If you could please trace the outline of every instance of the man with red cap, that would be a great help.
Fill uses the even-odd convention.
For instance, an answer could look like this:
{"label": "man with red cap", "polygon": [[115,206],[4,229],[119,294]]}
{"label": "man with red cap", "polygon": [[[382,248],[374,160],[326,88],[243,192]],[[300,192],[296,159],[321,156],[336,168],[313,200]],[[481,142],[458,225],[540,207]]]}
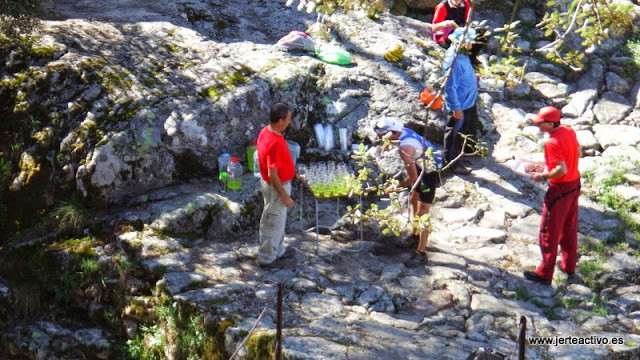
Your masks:
{"label": "man with red cap", "polygon": [[542,261],[535,272],[525,270],[523,274],[526,279],[550,286],[553,276],[559,244],[561,248],[561,270],[570,275],[575,272],[577,263],[577,239],[578,201],[581,185],[578,167],[578,159],[580,155],[580,149],[574,130],[567,126],[560,124],[561,114],[557,107],[547,106],[540,109],[532,121],[541,131],[549,134],[549,138],[544,142],[545,171],[532,173],[532,179],[538,182],[549,179],[549,187],[544,198],[539,237],[539,243],[542,255]]}

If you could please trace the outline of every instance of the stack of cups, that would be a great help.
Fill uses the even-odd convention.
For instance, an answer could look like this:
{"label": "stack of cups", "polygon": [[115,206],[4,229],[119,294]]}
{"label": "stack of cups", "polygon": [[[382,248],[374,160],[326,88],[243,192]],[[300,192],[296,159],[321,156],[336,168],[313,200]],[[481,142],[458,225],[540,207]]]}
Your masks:
{"label": "stack of cups", "polygon": [[314,129],[317,143],[319,148],[323,148],[325,144],[324,128],[322,124],[319,123],[314,125]]}
{"label": "stack of cups", "polygon": [[326,124],[324,128],[324,135],[325,139],[324,140],[324,149],[325,151],[329,151],[335,147],[335,143],[334,139],[333,128],[331,124]]}
{"label": "stack of cups", "polygon": [[347,132],[347,128],[339,128],[339,133],[340,147],[342,151],[346,151],[348,148]]}

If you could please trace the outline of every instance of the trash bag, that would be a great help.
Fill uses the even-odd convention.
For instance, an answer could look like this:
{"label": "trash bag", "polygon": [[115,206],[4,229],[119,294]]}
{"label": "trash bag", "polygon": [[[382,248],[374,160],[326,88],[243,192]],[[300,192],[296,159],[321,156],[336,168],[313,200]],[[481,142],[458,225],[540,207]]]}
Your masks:
{"label": "trash bag", "polygon": [[351,64],[351,54],[347,51],[337,46],[333,45],[326,45],[316,51],[316,56],[323,61],[333,64],[343,65],[347,65]]}
{"label": "trash bag", "polygon": [[489,349],[479,348],[471,353],[467,359],[468,360],[507,360],[508,356],[493,349]]}
{"label": "trash bag", "polygon": [[315,52],[315,45],[313,40],[307,33],[299,31],[292,31],[277,42],[276,47],[277,47],[286,51],[293,51],[298,50],[310,52],[312,53]]}

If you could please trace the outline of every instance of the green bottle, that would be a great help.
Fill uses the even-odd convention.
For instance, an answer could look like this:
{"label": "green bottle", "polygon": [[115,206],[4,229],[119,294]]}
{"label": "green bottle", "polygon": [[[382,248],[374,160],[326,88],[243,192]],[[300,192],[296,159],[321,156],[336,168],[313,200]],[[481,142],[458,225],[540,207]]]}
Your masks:
{"label": "green bottle", "polygon": [[246,149],[247,160],[248,166],[249,171],[253,172],[255,171],[254,166],[254,159],[253,154],[256,150],[257,143],[256,141],[252,141],[251,143]]}

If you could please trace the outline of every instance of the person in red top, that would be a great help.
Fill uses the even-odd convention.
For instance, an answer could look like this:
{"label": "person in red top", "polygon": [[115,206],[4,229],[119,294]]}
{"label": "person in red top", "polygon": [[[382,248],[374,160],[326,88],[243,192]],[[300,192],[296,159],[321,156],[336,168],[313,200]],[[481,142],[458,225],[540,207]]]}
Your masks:
{"label": "person in red top", "polygon": [[277,103],[272,106],[270,113],[270,123],[261,130],[257,142],[258,161],[262,179],[261,186],[264,202],[264,208],[260,222],[259,237],[260,245],[257,258],[258,264],[263,267],[276,267],[281,265],[275,260],[293,255],[296,251],[290,248],[285,251],[284,244],[284,238],[287,212],[287,208],[293,207],[294,203],[290,196],[291,190],[291,181],[295,175],[295,167],[286,142],[283,133],[291,123],[292,111],[286,103]]}
{"label": "person in red top", "polygon": [[[471,7],[470,1],[466,0],[444,0],[435,6],[432,24],[432,36],[434,41],[447,50],[451,46],[451,42],[448,37],[457,27],[465,26],[468,20]],[[477,34],[474,42],[470,50],[469,56],[473,66],[479,64],[478,55],[487,42],[488,38],[485,27],[475,27]]]}
{"label": "person in red top", "polygon": [[448,39],[448,36],[454,29],[465,25],[471,6],[469,0],[443,0],[442,2],[436,5],[432,22],[433,40],[447,49],[451,43]]}
{"label": "person in red top", "polygon": [[581,185],[580,174],[578,170],[578,160],[581,153],[575,131],[569,127],[560,124],[561,114],[557,107],[547,106],[539,110],[533,121],[541,131],[549,134],[549,138],[544,145],[546,171],[532,173],[533,180],[538,182],[549,179],[549,187],[544,198],[539,238],[539,243],[542,255],[542,261],[535,272],[527,271],[523,272],[524,278],[550,286],[554,272],[559,244],[561,248],[561,270],[570,275],[575,272],[577,263],[577,241],[578,201]]}

